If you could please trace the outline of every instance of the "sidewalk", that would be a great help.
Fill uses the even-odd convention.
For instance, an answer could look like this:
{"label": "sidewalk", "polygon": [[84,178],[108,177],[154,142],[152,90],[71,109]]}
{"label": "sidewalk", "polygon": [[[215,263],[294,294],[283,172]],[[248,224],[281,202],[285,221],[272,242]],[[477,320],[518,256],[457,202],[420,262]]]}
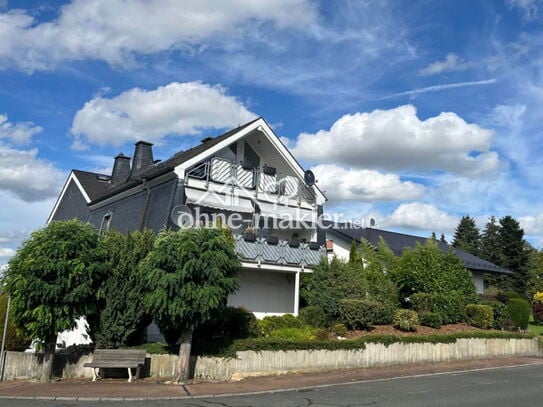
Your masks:
{"label": "sidewalk", "polygon": [[361,369],[343,370],[254,378],[247,379],[239,382],[194,382],[185,386],[167,384],[154,378],[139,379],[133,383],[127,383],[125,379],[107,379],[96,382],[86,379],[66,379],[56,382],[42,383],[30,381],[7,381],[0,383],[0,398],[33,398],[63,400],[114,400],[125,399],[129,400],[168,399],[200,397],[209,397],[260,392],[270,392],[286,390],[300,390],[304,388],[383,379],[457,371],[535,364],[543,364],[543,358],[516,358],[492,359],[417,365],[408,365]]}

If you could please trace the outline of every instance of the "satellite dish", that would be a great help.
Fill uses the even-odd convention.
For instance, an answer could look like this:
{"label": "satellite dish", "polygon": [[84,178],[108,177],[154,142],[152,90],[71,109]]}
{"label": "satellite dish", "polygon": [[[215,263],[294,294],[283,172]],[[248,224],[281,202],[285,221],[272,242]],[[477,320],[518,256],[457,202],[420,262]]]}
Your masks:
{"label": "satellite dish", "polygon": [[375,227],[376,223],[374,218],[371,218],[370,221],[370,227]]}
{"label": "satellite dish", "polygon": [[315,177],[314,173],[310,170],[306,170],[304,174],[304,179],[305,183],[309,186],[313,186],[315,183]]}
{"label": "satellite dish", "polygon": [[193,227],[195,223],[193,214],[191,209],[184,205],[179,205],[174,207],[171,213],[171,219],[175,225],[176,225],[180,228],[189,228]]}

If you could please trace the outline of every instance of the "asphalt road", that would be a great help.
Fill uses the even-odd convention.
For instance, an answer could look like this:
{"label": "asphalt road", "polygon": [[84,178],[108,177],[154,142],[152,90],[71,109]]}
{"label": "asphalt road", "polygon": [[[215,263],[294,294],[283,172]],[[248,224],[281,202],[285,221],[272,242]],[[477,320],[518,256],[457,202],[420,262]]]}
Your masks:
{"label": "asphalt road", "polygon": [[505,368],[458,373],[451,373],[428,376],[392,379],[319,388],[303,391],[281,392],[269,394],[203,399],[159,401],[71,402],[35,400],[0,400],[0,406],[21,407],[43,406],[48,407],[66,407],[71,406],[98,407],[129,406],[140,407],[147,406],[170,407],[176,406],[235,407],[281,407],[330,406],[347,407],[372,406],[423,407],[427,406],[438,407],[460,406],[464,407],[543,406],[543,365],[530,365],[521,367]]}

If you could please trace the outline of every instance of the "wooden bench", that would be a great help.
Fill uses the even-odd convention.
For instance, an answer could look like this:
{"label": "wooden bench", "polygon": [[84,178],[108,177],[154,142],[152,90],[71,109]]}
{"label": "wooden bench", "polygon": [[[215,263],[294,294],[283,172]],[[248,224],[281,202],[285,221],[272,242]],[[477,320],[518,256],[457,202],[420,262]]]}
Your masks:
{"label": "wooden bench", "polygon": [[93,382],[105,376],[100,376],[100,369],[113,368],[127,368],[129,377],[128,382],[132,382],[134,377],[132,374],[132,369],[136,369],[136,373],[135,377],[138,378],[140,373],[141,366],[145,364],[146,350],[109,349],[96,349],[93,353],[93,358],[92,362],[85,363],[83,367],[89,367],[93,368]]}

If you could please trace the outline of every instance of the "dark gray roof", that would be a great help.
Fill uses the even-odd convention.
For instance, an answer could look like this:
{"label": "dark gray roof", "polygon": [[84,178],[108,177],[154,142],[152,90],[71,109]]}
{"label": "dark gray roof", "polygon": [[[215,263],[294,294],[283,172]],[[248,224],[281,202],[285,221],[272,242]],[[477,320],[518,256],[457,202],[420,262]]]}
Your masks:
{"label": "dark gray roof", "polygon": [[[341,235],[349,240],[354,240],[358,242],[364,239],[376,247],[381,236],[396,256],[400,255],[405,248],[414,248],[418,242],[420,244],[426,244],[427,238],[371,228],[354,228],[348,224],[338,224],[330,229]],[[442,242],[437,241],[438,247],[444,252],[451,249],[462,261],[465,267],[472,270],[508,274],[512,274],[510,271],[505,269],[462,250]],[[332,226],[332,222],[327,222],[326,226]]]}
{"label": "dark gray roof", "polygon": [[299,247],[290,247],[287,241],[280,241],[275,245],[268,244],[265,239],[259,238],[254,242],[245,241],[241,235],[234,235],[236,251],[241,256],[243,260],[256,263],[260,262],[264,264],[299,266],[312,266],[317,265],[326,254],[324,247],[322,247],[318,250],[311,250],[308,244],[304,243],[300,243]]}
{"label": "dark gray roof", "polygon": [[[178,152],[168,159],[158,163],[144,172],[137,178],[130,179],[125,183],[113,187],[109,183],[107,188],[100,193],[95,197],[91,199],[94,203],[115,195],[122,191],[129,189],[141,183],[143,178],[151,179],[171,171],[177,166],[204,152],[224,140],[234,135],[259,119],[258,118],[213,138],[207,136],[201,144],[187,150]],[[92,188],[96,188],[96,186],[88,185]]]}
{"label": "dark gray roof", "polygon": [[109,182],[110,176],[86,171],[78,170],[72,170],[81,184],[81,185],[91,200],[92,201],[96,199],[102,195],[111,187]]}

